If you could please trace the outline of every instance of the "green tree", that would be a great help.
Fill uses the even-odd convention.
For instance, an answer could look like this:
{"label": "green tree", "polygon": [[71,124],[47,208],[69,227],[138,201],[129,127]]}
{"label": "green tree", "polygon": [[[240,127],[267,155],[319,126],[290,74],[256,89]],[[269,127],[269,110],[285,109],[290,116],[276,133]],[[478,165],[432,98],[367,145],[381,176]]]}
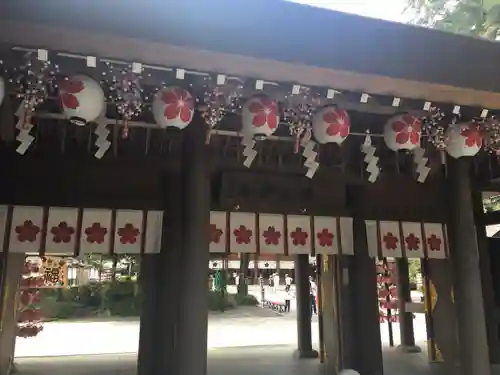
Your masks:
{"label": "green tree", "polygon": [[439,29],[445,31],[494,40],[498,38],[500,30],[500,0],[408,0],[407,11],[412,17],[410,23],[427,27]]}
{"label": "green tree", "polygon": [[417,275],[422,272],[421,271],[421,266],[420,259],[409,259],[408,262],[409,275],[409,279],[410,283],[412,283],[416,284],[417,282]]}
{"label": "green tree", "polygon": [[483,207],[485,212],[491,212],[500,211],[500,195],[495,195],[497,196],[493,196],[483,199]]}

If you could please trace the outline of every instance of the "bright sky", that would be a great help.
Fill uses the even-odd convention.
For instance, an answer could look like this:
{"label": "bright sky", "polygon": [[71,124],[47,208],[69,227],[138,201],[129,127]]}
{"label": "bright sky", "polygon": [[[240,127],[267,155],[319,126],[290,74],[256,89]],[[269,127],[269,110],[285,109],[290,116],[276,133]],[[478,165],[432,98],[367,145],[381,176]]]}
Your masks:
{"label": "bright sky", "polygon": [[399,22],[404,22],[408,19],[402,15],[406,4],[405,0],[286,0],[288,1],[315,6],[322,8],[336,10],[344,12],[352,13],[364,16]]}

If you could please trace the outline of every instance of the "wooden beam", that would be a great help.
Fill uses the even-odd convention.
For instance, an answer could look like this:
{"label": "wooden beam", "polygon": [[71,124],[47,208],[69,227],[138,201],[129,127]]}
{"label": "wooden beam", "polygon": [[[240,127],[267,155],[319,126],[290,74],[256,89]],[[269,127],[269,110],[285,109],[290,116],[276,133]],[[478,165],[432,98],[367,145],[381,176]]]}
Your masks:
{"label": "wooden beam", "polygon": [[328,87],[337,89],[424,100],[493,109],[499,107],[500,93],[496,92],[477,90],[378,75],[355,73],[343,70],[336,70],[272,60],[177,46],[129,38],[119,37],[92,32],[34,24],[0,21],[0,43],[27,46],[77,54],[84,54],[115,59],[140,62],[168,67],[175,67],[245,77],[250,77],[273,81],[296,82],[305,86]]}

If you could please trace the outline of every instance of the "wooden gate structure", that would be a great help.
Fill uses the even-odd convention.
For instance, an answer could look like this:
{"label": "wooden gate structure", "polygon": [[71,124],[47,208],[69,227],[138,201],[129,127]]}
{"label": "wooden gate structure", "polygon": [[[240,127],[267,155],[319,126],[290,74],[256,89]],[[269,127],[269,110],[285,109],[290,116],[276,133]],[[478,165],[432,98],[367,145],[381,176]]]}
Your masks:
{"label": "wooden gate structure", "polygon": [[[320,255],[326,363],[334,371],[346,366],[369,374],[383,374],[374,257],[424,258],[425,273],[437,296],[429,307],[433,330],[430,342],[438,348],[446,364],[453,366],[459,361],[465,374],[490,374],[490,362],[500,361],[496,323],[491,316],[493,300],[481,231],[475,231],[482,213],[478,198],[482,189],[496,190],[492,181],[500,174],[497,153],[500,148],[500,125],[494,116],[500,105],[499,44],[279,1],[187,0],[170,2],[122,0],[115,5],[95,0],[73,0],[5,1],[0,6],[0,139],[0,242],[2,246],[2,288],[7,284],[10,259],[20,254],[82,254],[86,252],[140,254],[144,293],[139,348],[138,374],[206,374],[207,334],[206,276],[209,254],[249,253],[294,255],[298,286],[298,357],[313,356],[308,300],[309,255]],[[12,356],[5,350],[6,330],[1,346],[2,358]],[[412,326],[402,313],[402,327]],[[5,375],[5,362],[1,360],[0,374]]]}

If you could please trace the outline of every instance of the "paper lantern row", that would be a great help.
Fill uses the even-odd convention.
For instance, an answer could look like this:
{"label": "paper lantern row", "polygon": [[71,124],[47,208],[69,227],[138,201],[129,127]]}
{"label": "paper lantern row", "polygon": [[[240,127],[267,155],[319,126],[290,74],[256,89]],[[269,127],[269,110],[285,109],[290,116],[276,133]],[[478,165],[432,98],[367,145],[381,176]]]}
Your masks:
{"label": "paper lantern row", "polygon": [[368,247],[370,256],[375,257],[381,256],[391,258],[426,258],[443,259],[447,258],[448,251],[446,234],[444,225],[440,223],[426,223],[408,222],[388,221],[371,221],[367,220],[366,224]]}
{"label": "paper lantern row", "polygon": [[[104,92],[98,82],[86,75],[76,75],[61,83],[59,95],[62,108],[66,118],[71,122],[77,125],[82,126],[94,121],[105,114],[105,97]],[[183,129],[189,125],[193,118],[195,107],[195,100],[190,92],[180,87],[165,87],[158,91],[153,101],[152,110],[155,121],[160,128],[172,127]],[[257,95],[248,99],[242,107],[242,124],[241,131],[243,135],[256,138],[264,138],[273,134],[278,128],[280,121],[278,102],[265,95]],[[312,119],[312,134],[315,141],[320,144],[331,143],[341,144],[350,134],[351,125],[348,113],[344,109],[334,106],[326,106],[316,111]],[[388,120],[384,127],[384,139],[387,146],[394,151],[404,150],[411,151],[420,147],[422,134],[422,126],[421,121],[418,117],[407,114],[400,114]],[[468,123],[453,124],[448,127],[446,137],[446,150],[454,158],[476,155],[482,147],[483,139],[478,126],[472,122]],[[0,76],[0,105],[5,97],[5,85],[3,80]]]}
{"label": "paper lantern row", "polygon": [[118,210],[114,211],[105,209],[85,209],[69,208],[51,207],[47,209],[35,206],[14,206],[11,211],[5,206],[0,206],[0,244],[7,236],[8,244],[7,252],[40,255],[43,251],[44,255],[60,255],[71,256],[88,253],[109,254],[151,254],[158,253],[161,247],[162,225],[162,211]]}

